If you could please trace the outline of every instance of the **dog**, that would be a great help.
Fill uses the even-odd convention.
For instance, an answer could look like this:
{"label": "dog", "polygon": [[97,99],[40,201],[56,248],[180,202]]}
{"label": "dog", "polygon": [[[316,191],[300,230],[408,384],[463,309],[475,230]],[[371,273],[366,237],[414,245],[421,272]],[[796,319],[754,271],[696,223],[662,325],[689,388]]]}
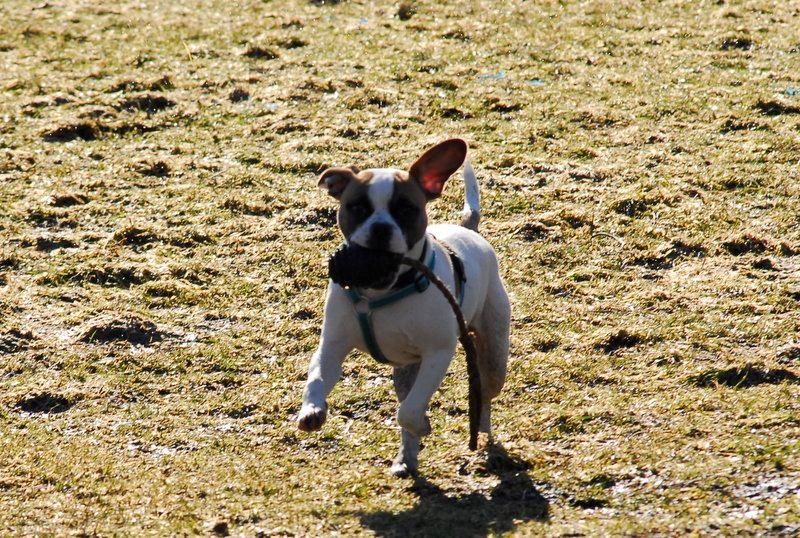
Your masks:
{"label": "dog", "polygon": [[[476,231],[480,221],[479,190],[475,174],[468,160],[466,141],[451,138],[427,150],[407,171],[391,168],[359,169],[355,167],[329,167],[319,176],[318,185],[339,202],[337,222],[346,244],[434,262],[433,271],[452,291],[462,297],[461,307],[466,322],[476,335],[482,400],[479,431],[491,437],[491,400],[499,394],[505,382],[509,349],[510,305],[493,247]],[[400,404],[396,416],[401,430],[400,448],[390,470],[397,477],[417,475],[420,439],[432,432],[426,410],[432,397],[441,384],[453,358],[460,331],[451,307],[441,292],[433,286],[418,290],[365,316],[365,305],[373,304],[393,293],[400,280],[419,282],[419,278],[409,266],[403,265],[379,288],[347,289],[332,281],[328,285],[320,343],[311,360],[297,425],[304,432],[319,430],[327,419],[327,397],[341,376],[343,359],[355,348],[381,358],[393,366],[393,383]],[[447,180],[464,163],[465,201],[461,225],[446,224],[428,225],[427,204],[441,195]],[[366,330],[360,321],[367,317],[370,325]],[[461,264],[460,278],[455,267]]]}

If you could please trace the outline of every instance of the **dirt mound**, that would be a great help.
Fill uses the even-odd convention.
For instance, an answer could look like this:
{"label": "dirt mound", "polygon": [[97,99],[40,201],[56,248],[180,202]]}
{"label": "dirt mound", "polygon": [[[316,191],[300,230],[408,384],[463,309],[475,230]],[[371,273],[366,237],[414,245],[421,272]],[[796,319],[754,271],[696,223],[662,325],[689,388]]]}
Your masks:
{"label": "dirt mound", "polygon": [[787,369],[769,369],[749,364],[743,366],[724,369],[712,369],[689,378],[689,383],[699,387],[712,387],[716,385],[721,385],[734,388],[747,388],[765,384],[779,384],[784,382],[799,383],[800,377]]}
{"label": "dirt mound", "polygon": [[634,347],[646,341],[643,336],[630,332],[625,329],[621,329],[612,332],[600,338],[594,345],[595,349],[601,350],[605,353],[613,353],[620,349]]}
{"label": "dirt mound", "polygon": [[161,95],[149,94],[144,94],[123,100],[117,108],[130,111],[137,110],[150,114],[164,110],[176,106],[175,102]]}
{"label": "dirt mound", "polygon": [[16,407],[22,411],[29,413],[39,413],[52,414],[65,412],[73,406],[75,402],[71,402],[66,397],[59,395],[46,392],[37,395],[21,399],[16,403]]}
{"label": "dirt mound", "polygon": [[278,58],[279,55],[274,51],[270,49],[257,46],[251,46],[244,52],[244,56],[250,58],[255,59],[270,60]]}
{"label": "dirt mound", "polygon": [[106,343],[120,341],[126,341],[133,344],[148,344],[161,340],[163,336],[154,323],[134,315],[125,315],[119,316],[103,315],[87,323],[80,333],[79,340],[86,343]]}
{"label": "dirt mound", "polygon": [[34,335],[29,331],[24,331],[14,328],[0,334],[0,354],[8,354],[23,351],[29,347],[31,341],[34,340]]}
{"label": "dirt mound", "polygon": [[769,246],[768,241],[751,234],[747,233],[741,236],[732,238],[722,243],[722,247],[729,253],[736,256],[742,255],[750,253],[761,254],[765,252]]}
{"label": "dirt mound", "polygon": [[72,124],[65,124],[54,128],[42,134],[42,139],[48,142],[67,142],[80,139],[86,141],[96,140],[100,136],[100,131],[96,124],[86,122],[81,122]]}

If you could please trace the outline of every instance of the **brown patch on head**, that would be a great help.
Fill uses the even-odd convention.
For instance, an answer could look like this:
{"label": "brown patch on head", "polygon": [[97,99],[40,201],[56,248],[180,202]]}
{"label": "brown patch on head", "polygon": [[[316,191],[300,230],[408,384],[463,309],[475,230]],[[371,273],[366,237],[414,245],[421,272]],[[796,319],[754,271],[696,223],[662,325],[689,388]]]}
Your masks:
{"label": "brown patch on head", "polygon": [[340,206],[337,215],[337,222],[345,238],[349,240],[350,236],[358,227],[362,223],[371,215],[373,208],[368,196],[368,184],[374,175],[369,171],[362,171],[353,174],[352,180],[346,185],[339,198]]}
{"label": "brown patch on head", "polygon": [[409,250],[424,236],[428,223],[426,210],[427,196],[418,182],[410,178],[407,172],[397,171],[395,175],[395,181],[393,194],[389,204],[390,213],[402,231]]}

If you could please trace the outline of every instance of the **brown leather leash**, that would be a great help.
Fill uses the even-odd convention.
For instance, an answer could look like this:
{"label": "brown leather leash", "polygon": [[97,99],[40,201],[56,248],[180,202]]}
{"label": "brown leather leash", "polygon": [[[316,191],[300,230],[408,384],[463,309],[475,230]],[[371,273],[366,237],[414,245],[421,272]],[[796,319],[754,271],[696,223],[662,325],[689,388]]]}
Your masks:
{"label": "brown leather leash", "polygon": [[481,397],[480,377],[477,362],[477,348],[475,343],[474,334],[467,326],[462,312],[457,301],[451,292],[436,274],[426,265],[418,260],[406,257],[402,260],[403,264],[413,267],[428,278],[442,293],[449,303],[456,317],[459,327],[459,340],[465,352],[469,386],[469,419],[470,433],[468,446],[470,450],[477,450],[478,431],[480,423]]}

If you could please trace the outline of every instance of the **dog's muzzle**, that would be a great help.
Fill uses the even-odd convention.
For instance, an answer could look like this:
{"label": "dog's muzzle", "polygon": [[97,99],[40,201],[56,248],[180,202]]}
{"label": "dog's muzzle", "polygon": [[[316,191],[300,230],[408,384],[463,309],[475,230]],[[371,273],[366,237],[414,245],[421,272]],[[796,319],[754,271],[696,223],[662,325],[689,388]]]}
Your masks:
{"label": "dog's muzzle", "polygon": [[381,289],[389,287],[396,278],[403,255],[382,250],[369,249],[356,244],[344,245],[339,247],[329,259],[328,264],[329,277],[334,282],[344,287],[349,287]]}

